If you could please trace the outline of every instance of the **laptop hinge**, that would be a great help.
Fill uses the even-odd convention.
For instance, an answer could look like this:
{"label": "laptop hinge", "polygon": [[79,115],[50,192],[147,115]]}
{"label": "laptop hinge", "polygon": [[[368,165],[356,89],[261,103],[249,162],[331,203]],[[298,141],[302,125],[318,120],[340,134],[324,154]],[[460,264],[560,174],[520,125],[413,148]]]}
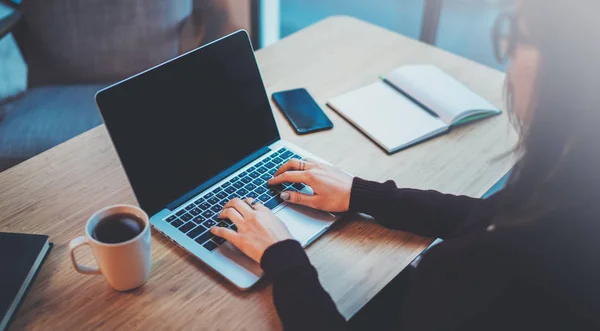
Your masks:
{"label": "laptop hinge", "polygon": [[166,208],[172,211],[176,209],[190,200],[190,199],[204,191],[243,167],[272,150],[268,147],[264,147],[246,157],[232,166],[228,168],[209,180],[185,194],[173,202],[167,205]]}

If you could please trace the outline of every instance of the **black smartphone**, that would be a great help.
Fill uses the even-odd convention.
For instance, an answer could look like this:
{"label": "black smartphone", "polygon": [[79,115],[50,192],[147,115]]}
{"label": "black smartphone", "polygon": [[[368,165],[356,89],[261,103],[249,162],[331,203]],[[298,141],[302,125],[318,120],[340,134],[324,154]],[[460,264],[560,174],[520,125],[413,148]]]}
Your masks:
{"label": "black smartphone", "polygon": [[284,114],[290,123],[298,134],[304,134],[333,128],[333,124],[316,102],[310,95],[307,90],[303,88],[273,93],[272,98]]}

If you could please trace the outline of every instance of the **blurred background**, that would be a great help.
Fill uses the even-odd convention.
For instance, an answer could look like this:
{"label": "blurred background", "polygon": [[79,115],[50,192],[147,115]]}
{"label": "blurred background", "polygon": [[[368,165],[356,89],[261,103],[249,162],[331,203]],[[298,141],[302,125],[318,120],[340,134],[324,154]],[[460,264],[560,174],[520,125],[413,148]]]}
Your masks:
{"label": "blurred background", "polygon": [[[313,23],[332,15],[349,15],[389,29],[411,38],[419,39],[421,33],[426,0],[420,0],[282,0],[273,3],[279,2],[280,24],[279,30],[282,37],[286,36]],[[499,12],[507,7],[506,1],[498,0],[440,0],[441,8],[439,24],[435,45],[446,50],[492,67],[503,70],[503,66],[498,65],[494,57],[491,42],[491,29]],[[274,6],[266,0],[265,5]],[[429,1],[434,4],[439,1]]]}
{"label": "blurred background", "polygon": [[349,15],[372,23],[500,70],[506,70],[494,60],[490,35],[495,19],[511,2],[503,0],[203,0],[0,0],[0,172],[102,123],[92,97],[101,88],[241,28],[248,29],[256,50],[266,46],[331,15]]}

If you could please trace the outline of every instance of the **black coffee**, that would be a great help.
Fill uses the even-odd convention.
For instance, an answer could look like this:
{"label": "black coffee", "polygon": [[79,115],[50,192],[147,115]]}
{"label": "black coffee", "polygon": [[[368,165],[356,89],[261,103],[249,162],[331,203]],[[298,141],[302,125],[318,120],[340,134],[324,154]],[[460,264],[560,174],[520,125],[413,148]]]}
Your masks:
{"label": "black coffee", "polygon": [[99,221],[92,233],[92,237],[97,240],[104,243],[118,243],[127,241],[135,237],[143,231],[144,227],[144,222],[135,216],[130,214],[114,214],[116,215],[109,216]]}

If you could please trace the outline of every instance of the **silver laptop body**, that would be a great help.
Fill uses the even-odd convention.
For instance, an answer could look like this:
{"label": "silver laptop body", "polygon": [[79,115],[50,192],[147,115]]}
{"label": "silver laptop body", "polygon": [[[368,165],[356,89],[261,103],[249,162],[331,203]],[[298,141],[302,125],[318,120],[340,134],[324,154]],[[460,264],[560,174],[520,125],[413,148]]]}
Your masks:
{"label": "silver laptop body", "polygon": [[[326,162],[319,157],[287,141],[280,139],[247,33],[241,30],[105,88],[96,94],[96,101],[117,152],[140,204],[151,216],[151,223],[155,229],[169,238],[241,289],[248,289],[260,279],[263,273],[259,265],[223,239],[212,236],[208,230],[213,225],[228,227],[235,230],[234,224],[217,216],[224,202],[234,197],[252,197],[260,200],[274,212],[288,227],[292,235],[305,247],[322,234],[337,219],[335,215],[283,202],[279,197],[279,191],[291,189],[312,195],[311,187],[301,184],[287,184],[277,188],[270,188],[264,184],[279,166],[292,158],[309,158]],[[239,156],[226,154],[238,148],[235,142],[196,158],[196,153],[203,153],[209,145],[220,142],[220,136],[257,150]],[[245,122],[249,123],[259,116],[263,120],[251,130],[272,140],[261,146],[251,146],[252,133],[240,123],[247,114],[241,112],[254,112],[255,116],[246,117]],[[196,174],[190,164],[197,161],[199,169],[213,160],[224,160],[238,157],[233,164],[211,172]],[[209,123],[219,116],[224,123],[222,132],[197,141],[192,133],[200,134],[214,129],[219,123]],[[253,109],[220,109],[221,102],[232,106],[239,101]],[[195,89],[186,92],[190,85],[198,87],[198,96],[192,99]],[[227,123],[232,123],[239,128],[229,132]],[[208,106],[202,102],[215,97],[214,103]],[[191,126],[195,122],[200,123],[198,128]],[[272,137],[264,132],[273,131]],[[176,130],[173,117],[177,118]]]}

